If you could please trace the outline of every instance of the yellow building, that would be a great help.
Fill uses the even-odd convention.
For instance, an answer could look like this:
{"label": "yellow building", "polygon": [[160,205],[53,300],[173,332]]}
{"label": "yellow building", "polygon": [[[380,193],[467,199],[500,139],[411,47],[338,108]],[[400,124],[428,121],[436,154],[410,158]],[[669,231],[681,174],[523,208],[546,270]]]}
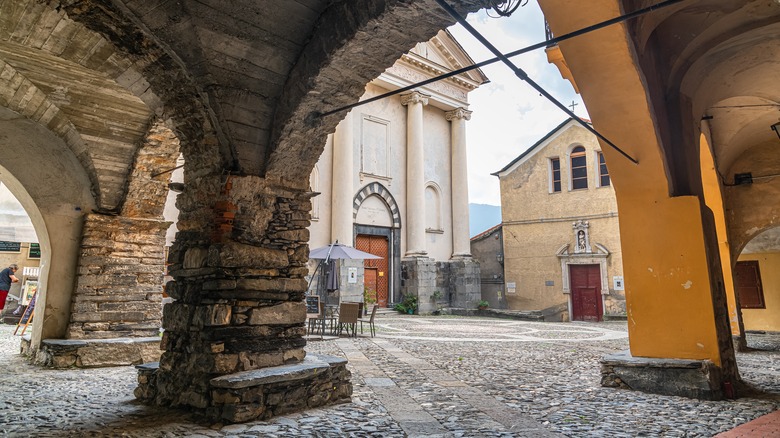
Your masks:
{"label": "yellow building", "polygon": [[579,320],[600,321],[606,316],[625,315],[625,302],[616,199],[600,146],[594,135],[569,118],[495,174],[500,180],[503,234],[505,290],[509,309],[541,311],[547,320]]}
{"label": "yellow building", "polygon": [[[744,247],[757,236],[780,225],[780,163],[778,159],[780,83],[780,4],[776,1],[745,0],[723,1],[690,0],[649,8],[657,2],[625,0],[597,0],[573,13],[570,0],[539,0],[552,34],[560,37],[627,14],[633,17],[549,46],[548,57],[581,93],[595,128],[610,142],[600,141],[613,180],[620,216],[630,352],[603,361],[603,380],[643,390],[709,398],[732,397],[740,393],[740,380],[731,336],[745,337],[741,325],[759,324],[752,309],[744,309],[745,323],[740,322],[739,301],[732,275]],[[777,272],[768,255],[743,255],[743,261],[757,257],[761,275]],[[631,380],[640,366],[648,370],[643,378]],[[695,363],[697,371],[686,374],[685,364]],[[696,383],[683,375],[699,375]],[[772,301],[764,294],[767,311]],[[775,283],[767,277],[764,286]]]}

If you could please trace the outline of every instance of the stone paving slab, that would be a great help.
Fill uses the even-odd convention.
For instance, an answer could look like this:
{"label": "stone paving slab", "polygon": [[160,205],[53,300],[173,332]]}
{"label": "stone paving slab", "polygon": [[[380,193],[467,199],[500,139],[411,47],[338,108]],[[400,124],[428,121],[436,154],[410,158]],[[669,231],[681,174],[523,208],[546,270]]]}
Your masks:
{"label": "stone paving slab", "polygon": [[589,323],[546,323],[479,318],[399,316],[387,315],[377,318],[377,337],[342,338],[308,343],[306,350],[313,355],[328,355],[348,358],[354,386],[353,402],[255,422],[233,425],[209,424],[192,414],[172,409],[148,407],[133,401],[136,371],[131,365],[111,368],[53,370],[31,367],[18,355],[19,338],[12,335],[13,326],[0,326],[0,436],[25,437],[374,437],[520,437],[553,436],[590,437],[711,437],[780,408],[780,335],[748,335],[748,343],[757,350],[736,354],[742,377],[762,392],[733,401],[711,402],[600,387],[599,358],[628,348],[625,322]]}

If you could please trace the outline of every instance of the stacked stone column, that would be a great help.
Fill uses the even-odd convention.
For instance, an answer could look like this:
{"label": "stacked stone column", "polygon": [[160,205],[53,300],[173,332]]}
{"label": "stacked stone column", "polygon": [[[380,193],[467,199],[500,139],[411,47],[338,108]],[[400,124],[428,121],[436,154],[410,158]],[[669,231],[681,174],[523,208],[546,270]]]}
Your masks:
{"label": "stacked stone column", "polygon": [[170,272],[174,279],[165,288],[176,301],[165,306],[163,316],[163,353],[157,378],[158,402],[204,408],[209,407],[208,380],[215,376],[302,361],[304,357],[305,281],[307,253],[309,201],[303,194],[271,189],[258,177],[209,176],[196,184],[185,183],[185,197],[179,199],[184,226],[178,234],[169,258]]}
{"label": "stacked stone column", "polygon": [[[345,364],[340,364],[339,372],[319,371],[311,380],[299,379],[294,383],[284,382],[285,369],[275,370],[272,384],[233,385],[230,374],[300,364],[304,359],[306,309],[303,300],[307,285],[308,233],[310,202],[306,192],[270,186],[263,178],[252,176],[207,175],[188,179],[185,171],[185,190],[178,200],[180,211],[179,231],[169,257],[170,273],[174,278],[165,288],[175,301],[166,305],[163,312],[163,353],[157,371],[141,370],[136,396],[144,402],[170,406],[186,406],[202,409],[210,418],[231,421],[243,421],[327,403],[351,395]],[[253,382],[266,381],[255,376]]]}

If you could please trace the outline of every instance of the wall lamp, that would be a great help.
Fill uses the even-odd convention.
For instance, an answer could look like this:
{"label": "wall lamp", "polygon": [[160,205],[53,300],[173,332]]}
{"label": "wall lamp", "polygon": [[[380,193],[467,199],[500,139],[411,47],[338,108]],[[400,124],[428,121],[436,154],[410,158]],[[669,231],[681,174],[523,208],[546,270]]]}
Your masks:
{"label": "wall lamp", "polygon": [[775,132],[779,139],[780,139],[780,122],[779,122],[772,125],[771,124],[771,129]]}

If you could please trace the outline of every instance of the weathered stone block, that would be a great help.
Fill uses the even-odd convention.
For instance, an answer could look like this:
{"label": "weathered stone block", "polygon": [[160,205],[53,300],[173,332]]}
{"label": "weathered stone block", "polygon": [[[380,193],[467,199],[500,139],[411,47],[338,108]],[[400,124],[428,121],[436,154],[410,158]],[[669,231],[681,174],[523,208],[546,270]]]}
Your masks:
{"label": "weathered stone block", "polygon": [[257,308],[252,310],[250,316],[249,324],[254,325],[282,325],[303,324],[306,318],[306,310],[304,302],[286,302],[273,306],[269,306]]}
{"label": "weathered stone block", "polygon": [[307,286],[305,279],[284,278],[268,279],[259,279],[246,278],[242,279],[239,279],[236,284],[238,289],[264,291],[295,291],[306,290]]}
{"label": "weathered stone block", "polygon": [[183,269],[196,269],[204,267],[207,265],[209,250],[204,248],[193,247],[188,249],[185,253],[183,264]]}
{"label": "weathered stone block", "polygon": [[211,280],[203,282],[203,290],[231,290],[236,289],[237,285],[237,281],[233,279],[226,279],[224,280]]}
{"label": "weathered stone block", "polygon": [[240,267],[283,268],[289,265],[286,251],[238,243],[236,241],[218,245],[213,245],[209,248],[208,255],[208,266],[233,268]]}
{"label": "weathered stone block", "polygon": [[192,324],[197,327],[212,326],[222,326],[229,325],[232,313],[232,306],[225,304],[213,304],[215,305],[202,306],[198,307],[193,319]]}

